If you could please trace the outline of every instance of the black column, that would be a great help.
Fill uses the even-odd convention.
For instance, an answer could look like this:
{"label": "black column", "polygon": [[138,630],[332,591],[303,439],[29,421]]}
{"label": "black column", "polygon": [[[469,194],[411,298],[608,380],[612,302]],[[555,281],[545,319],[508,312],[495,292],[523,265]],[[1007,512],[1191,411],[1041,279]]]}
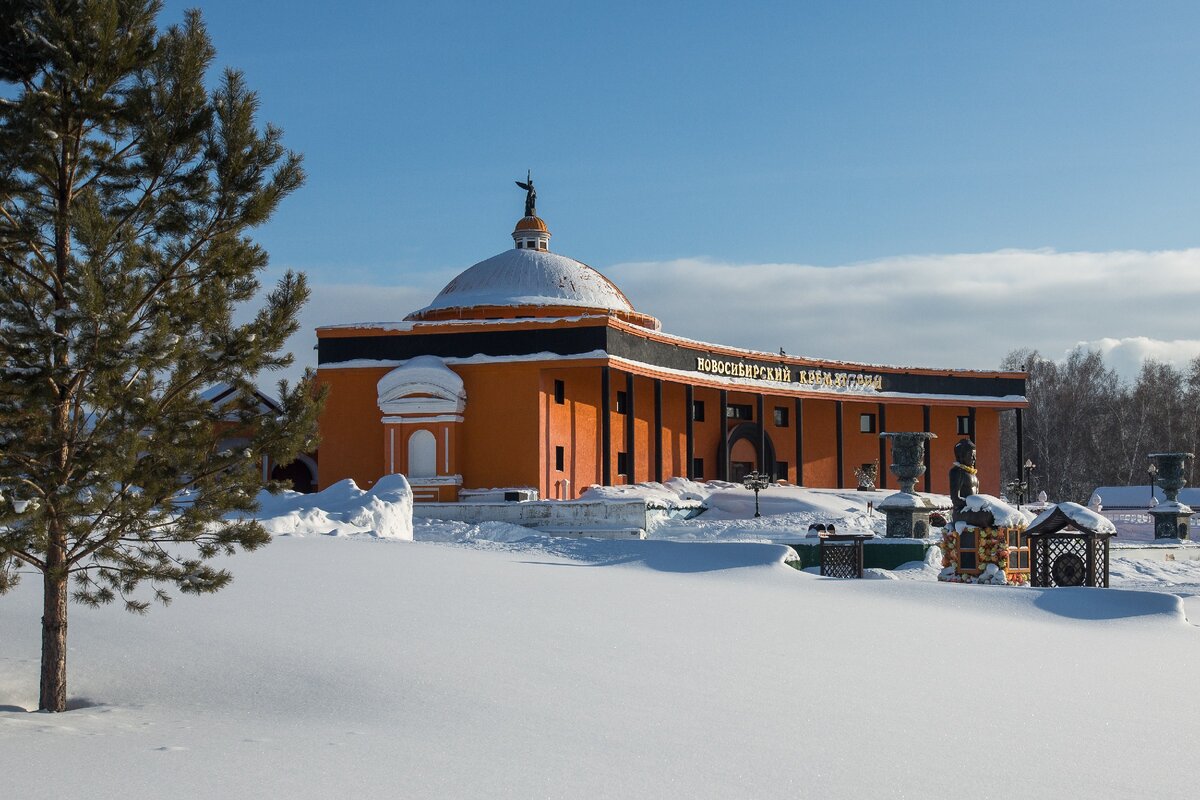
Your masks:
{"label": "black column", "polygon": [[968,407],[968,421],[969,437],[973,443],[976,438],[976,407]]}
{"label": "black column", "polygon": [[[924,479],[924,492],[932,492],[931,454],[932,446],[932,440],[928,440],[926,444],[924,459],[925,470]],[[929,405],[923,406],[923,428],[924,432],[931,432],[931,410]]]}
{"label": "black column", "polygon": [[636,482],[637,461],[635,457],[635,412],[634,377],[633,373],[626,373],[626,396],[625,440],[628,470],[627,477],[627,483],[632,484]]}
{"label": "black column", "polygon": [[[1016,459],[1016,470],[1015,474],[1018,480],[1024,480],[1025,476],[1023,471],[1025,462],[1023,432],[1023,424],[1022,409],[1018,408],[1015,412]],[[1028,495],[1028,486],[1025,493]]]}
{"label": "black column", "polygon": [[843,473],[844,467],[843,440],[844,436],[843,427],[843,402],[839,400],[835,402],[836,420],[836,466],[837,470],[836,487],[840,489],[844,487]]}
{"label": "black column", "polygon": [[766,463],[766,431],[765,408],[765,397],[761,394],[757,394],[757,414],[759,425],[760,433],[758,449],[758,470],[760,474],[769,474],[773,471],[774,465],[770,465],[770,472]]}
{"label": "black column", "polygon": [[611,442],[610,399],[610,368],[606,366],[601,369],[601,403],[600,407],[601,425],[601,440],[602,484],[608,486],[612,484],[611,465]]}
{"label": "black column", "polygon": [[720,435],[719,446],[723,455],[723,473],[721,480],[730,481],[731,467],[729,462],[728,431],[727,421],[728,417],[728,391],[722,388],[719,393],[719,429]]}
{"label": "black column", "polygon": [[690,479],[696,477],[693,472],[694,454],[694,387],[688,383],[685,392],[686,413],[685,420],[685,462],[683,474]]}
{"label": "black column", "polygon": [[[887,443],[885,437],[879,436],[879,458],[878,481],[878,488],[883,489],[887,489],[886,446]],[[878,403],[878,433],[888,432],[886,420],[886,404]]]}
{"label": "black column", "polygon": [[796,462],[796,485],[803,485],[803,468],[804,464],[803,455],[803,402],[802,398],[797,397],[794,402],[795,408],[795,422],[796,430],[795,434],[796,452],[795,456]]}
{"label": "black column", "polygon": [[654,395],[655,459],[654,480],[660,484],[663,480],[663,460],[662,447],[663,443],[662,426],[662,383],[661,379],[654,379]]}

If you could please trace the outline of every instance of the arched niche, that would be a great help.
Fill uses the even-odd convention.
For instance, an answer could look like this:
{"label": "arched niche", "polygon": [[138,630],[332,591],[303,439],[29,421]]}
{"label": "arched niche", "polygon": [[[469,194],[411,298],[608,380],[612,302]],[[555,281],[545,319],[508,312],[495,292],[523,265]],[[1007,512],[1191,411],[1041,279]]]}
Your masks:
{"label": "arched niche", "polygon": [[436,455],[437,449],[437,443],[435,437],[430,431],[422,429],[413,432],[409,438],[407,446],[408,454],[408,475],[413,478],[434,477],[437,473]]}

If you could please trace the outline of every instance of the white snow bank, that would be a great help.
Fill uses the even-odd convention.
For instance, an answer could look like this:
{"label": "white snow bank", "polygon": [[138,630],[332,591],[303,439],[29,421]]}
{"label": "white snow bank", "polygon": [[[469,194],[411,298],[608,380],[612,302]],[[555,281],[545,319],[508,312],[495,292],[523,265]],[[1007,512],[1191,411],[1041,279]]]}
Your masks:
{"label": "white snow bank", "polygon": [[362,490],[350,479],[343,480],[318,493],[306,494],[289,491],[274,495],[262,490],[259,495],[260,510],[257,516],[269,533],[276,536],[327,536],[368,535],[383,538],[411,540],[413,536],[413,500],[411,488],[403,475],[395,474],[382,477],[371,490]]}
{"label": "white snow bank", "polygon": [[[703,482],[675,478],[663,483],[644,483],[613,487],[592,486],[580,498],[590,500],[643,498],[650,507],[670,510],[703,508],[704,512],[692,519],[669,519],[648,532],[650,537],[694,541],[776,541],[801,539],[813,524],[834,524],[839,532],[884,535],[885,516],[878,510],[882,501],[893,494],[895,490],[858,491],[854,489],[814,489],[800,486],[773,484],[759,493],[758,504],[761,517],[755,518],[755,493],[739,484],[715,480]],[[924,494],[933,507],[949,508],[949,500],[945,495]]]}
{"label": "white snow bank", "polygon": [[[1019,795],[1034,797],[1192,797],[1197,781],[1176,747],[1148,747],[1145,742],[1186,742],[1193,735],[1200,699],[1187,681],[1147,678],[1147,664],[1195,664],[1198,640],[1174,596],[1094,589],[999,589],[907,580],[820,579],[778,564],[779,549],[752,545],[552,541],[469,545],[283,537],[261,550],[232,558],[233,584],[211,597],[178,597],[172,607],[134,618],[118,608],[72,609],[70,693],[84,707],[58,716],[23,713],[36,703],[41,585],[28,579],[0,601],[0,736],[5,797],[115,800],[138,796],[208,800],[248,797],[590,798],[816,798],[961,797],[966,790],[930,760],[950,751],[955,775],[994,776],[998,754],[1020,753]],[[1029,675],[1007,706],[980,677]],[[947,724],[946,707],[957,704],[987,724]],[[921,756],[901,742],[922,742]]]}
{"label": "white snow bank", "polygon": [[[619,486],[604,486],[594,485],[582,492],[579,499],[591,501],[639,499],[645,501],[648,507],[664,509],[694,508],[703,505],[713,491],[713,485],[677,477],[669,479],[666,483],[650,482]],[[733,486],[723,482],[721,486]]]}

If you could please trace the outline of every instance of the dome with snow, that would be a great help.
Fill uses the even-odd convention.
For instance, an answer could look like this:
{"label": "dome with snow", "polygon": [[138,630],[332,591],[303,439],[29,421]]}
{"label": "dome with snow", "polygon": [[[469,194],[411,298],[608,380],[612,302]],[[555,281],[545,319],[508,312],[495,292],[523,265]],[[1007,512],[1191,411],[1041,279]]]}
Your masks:
{"label": "dome with snow", "polygon": [[544,222],[538,217],[523,217],[512,233],[515,247],[471,266],[448,283],[429,305],[408,315],[407,320],[470,319],[523,316],[558,316],[578,310],[591,310],[614,314],[643,326],[659,330],[660,324],[653,317],[637,312],[622,291],[600,272],[584,263],[548,250],[550,234]]}
{"label": "dome with snow", "polygon": [[610,281],[593,268],[565,256],[537,250],[512,249],[476,264],[453,279],[423,311],[454,307],[468,307],[486,305],[562,305],[632,312],[633,307],[621,291]]}

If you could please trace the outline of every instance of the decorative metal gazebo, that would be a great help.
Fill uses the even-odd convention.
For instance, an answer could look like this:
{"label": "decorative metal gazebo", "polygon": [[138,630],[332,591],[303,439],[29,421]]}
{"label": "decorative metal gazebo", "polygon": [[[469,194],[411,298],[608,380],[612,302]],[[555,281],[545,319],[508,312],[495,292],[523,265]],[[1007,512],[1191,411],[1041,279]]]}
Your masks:
{"label": "decorative metal gazebo", "polygon": [[821,536],[819,545],[820,573],[824,577],[845,578],[862,578],[864,574],[863,542],[872,536],[868,534],[827,534]]}
{"label": "decorative metal gazebo", "polygon": [[1109,543],[1116,530],[1111,521],[1090,509],[1075,503],[1062,503],[1044,511],[1024,533],[1029,542],[1031,565],[1030,578],[1032,587],[1090,586],[1107,588],[1109,584]]}

